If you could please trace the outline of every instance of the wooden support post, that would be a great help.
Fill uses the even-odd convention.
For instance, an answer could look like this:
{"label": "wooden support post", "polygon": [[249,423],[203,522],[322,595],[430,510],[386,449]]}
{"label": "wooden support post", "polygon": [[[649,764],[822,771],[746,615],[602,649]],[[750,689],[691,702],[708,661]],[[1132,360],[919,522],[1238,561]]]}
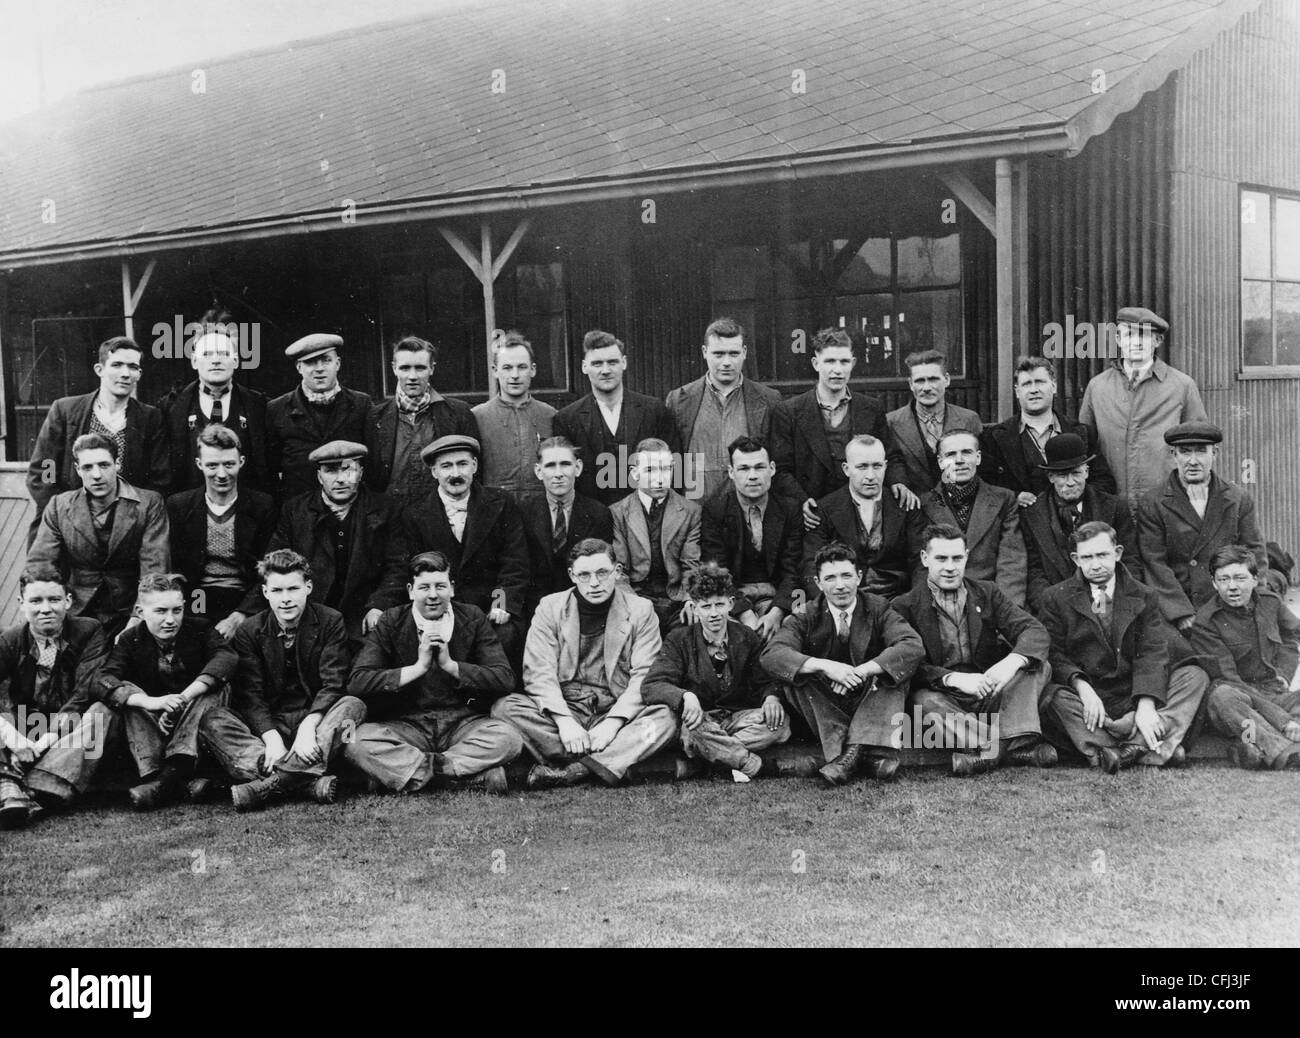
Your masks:
{"label": "wooden support post", "polygon": [[1003,420],[1011,415],[1013,394],[1011,383],[1012,363],[1016,348],[1015,279],[1013,192],[1011,163],[1006,159],[996,159],[996,281],[997,329],[995,349],[996,359],[995,369],[996,387],[997,421]]}
{"label": "wooden support post", "polygon": [[132,288],[129,259],[123,258],[121,265],[124,320],[124,334],[128,337],[134,339],[134,315],[156,266],[156,259],[150,259],[138,285]]}

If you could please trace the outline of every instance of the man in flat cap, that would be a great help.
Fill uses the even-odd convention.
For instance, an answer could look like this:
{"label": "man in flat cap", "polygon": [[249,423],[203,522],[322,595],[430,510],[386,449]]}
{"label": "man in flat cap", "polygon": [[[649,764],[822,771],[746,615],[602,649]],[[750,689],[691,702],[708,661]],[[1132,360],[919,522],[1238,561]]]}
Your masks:
{"label": "man in flat cap", "polygon": [[267,437],[271,472],[278,498],[282,500],[316,488],[316,471],[308,456],[317,448],[334,440],[364,442],[367,414],[373,402],[367,393],[343,387],[339,381],[343,340],[337,334],[313,333],[298,339],[285,350],[285,356],[294,361],[302,382],[295,389],[272,400],[267,406]]}
{"label": "man in flat cap", "polygon": [[1084,439],[1074,433],[1063,433],[1048,440],[1044,448],[1044,460],[1037,466],[1050,489],[1036,495],[1032,504],[1021,509],[1020,524],[1025,543],[1028,566],[1027,603],[1035,611],[1047,588],[1071,577],[1077,569],[1071,555],[1074,549],[1071,534],[1086,522],[1101,521],[1115,528],[1124,566],[1139,580],[1142,576],[1133,517],[1127,501],[1096,486],[1091,478],[1093,461],[1100,460],[1086,450]]}
{"label": "man in flat cap", "polygon": [[1136,520],[1146,582],[1156,591],[1164,617],[1182,632],[1193,626],[1197,609],[1215,596],[1213,558],[1220,549],[1231,544],[1243,545],[1254,554],[1260,574],[1267,571],[1267,554],[1256,523],[1253,501],[1243,489],[1212,472],[1222,434],[1218,427],[1204,420],[1179,424],[1163,434],[1175,467],[1161,486],[1153,489],[1138,503]]}
{"label": "man in flat cap", "polygon": [[1170,468],[1160,439],[1166,430],[1183,422],[1208,418],[1194,380],[1156,356],[1168,333],[1168,322],[1144,307],[1125,307],[1118,310],[1116,340],[1120,355],[1118,363],[1094,376],[1086,387],[1079,411],[1079,421],[1096,432],[1096,440],[1115,477],[1116,491],[1135,505],[1144,494],[1162,483]]}
{"label": "man in flat cap", "polygon": [[383,494],[372,491],[363,484],[368,450],[363,444],[336,439],[311,452],[307,459],[316,467],[317,489],[300,494],[285,502],[268,551],[290,548],[307,557],[312,575],[311,600],[343,613],[349,637],[355,644],[376,623],[383,610],[401,603],[404,593],[407,554],[399,506]]}
{"label": "man in flat cap", "polygon": [[522,515],[511,497],[503,491],[474,482],[480,450],[476,438],[452,434],[438,438],[422,450],[421,456],[436,484],[436,490],[408,504],[403,515],[410,553],[439,551],[451,561],[451,579],[456,588],[456,599],[481,609],[492,623],[512,665],[518,668],[522,661],[522,615],[530,574]]}

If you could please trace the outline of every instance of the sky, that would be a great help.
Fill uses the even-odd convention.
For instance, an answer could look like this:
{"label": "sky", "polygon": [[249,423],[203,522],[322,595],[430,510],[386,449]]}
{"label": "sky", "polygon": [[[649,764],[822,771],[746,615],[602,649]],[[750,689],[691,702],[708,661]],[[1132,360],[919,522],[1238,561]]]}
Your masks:
{"label": "sky", "polygon": [[216,3],[194,3],[190,0],[0,0],[0,122],[37,109],[47,103],[86,87],[254,49],[324,35],[350,28],[473,4],[477,0],[220,0]]}

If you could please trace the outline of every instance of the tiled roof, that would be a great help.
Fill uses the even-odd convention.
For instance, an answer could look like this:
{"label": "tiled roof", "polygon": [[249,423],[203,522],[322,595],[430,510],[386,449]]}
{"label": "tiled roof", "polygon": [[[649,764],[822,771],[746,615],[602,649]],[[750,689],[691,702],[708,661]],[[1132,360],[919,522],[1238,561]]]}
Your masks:
{"label": "tiled roof", "polygon": [[[308,214],[336,214],[347,198],[361,209],[420,200],[466,200],[490,194],[785,161],[791,158],[1058,130],[1063,151],[1073,122],[1096,107],[1129,108],[1171,70],[1146,67],[1204,42],[1257,3],[1228,0],[1000,0],[955,4],[949,0],[804,0],[783,3],[743,0],[536,0],[455,11],[212,62],[204,67],[206,91],[195,94],[191,68],[95,88],[0,127],[0,262],[96,243],[140,242],[194,229],[231,229]],[[1105,71],[1107,93],[1093,92],[1097,69]],[[46,199],[55,203],[54,222],[42,222]],[[493,92],[494,75],[504,73],[504,92]]]}

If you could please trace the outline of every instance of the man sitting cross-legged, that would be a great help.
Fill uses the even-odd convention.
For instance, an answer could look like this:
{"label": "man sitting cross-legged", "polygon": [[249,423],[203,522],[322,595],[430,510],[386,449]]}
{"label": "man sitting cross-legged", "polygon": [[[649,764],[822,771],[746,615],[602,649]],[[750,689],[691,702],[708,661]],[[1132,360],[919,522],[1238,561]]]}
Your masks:
{"label": "man sitting cross-legged", "polygon": [[208,788],[205,780],[194,780],[200,751],[200,726],[236,668],[237,656],[223,637],[205,619],[185,615],[185,582],[178,574],[148,574],[139,582],[136,609],[142,623],[127,629],[116,641],[94,684],[99,697],[120,712],[126,738],[143,783],[129,790],[131,802],[137,810],[150,810],[185,798],[200,799]]}
{"label": "man sitting cross-legged", "polygon": [[[775,682],[759,663],[764,641],[761,634],[730,618],[736,592],[729,570],[709,561],[686,578],[686,594],[693,605],[694,623],[670,632],[643,685],[643,699],[647,704],[663,703],[680,715],[680,741],[687,756],[738,782],[782,774],[775,757],[760,757],[759,752],[788,741],[791,729]],[[679,766],[679,777],[685,777],[696,769]],[[802,774],[811,776],[813,768],[804,765]],[[791,768],[786,773],[799,773],[800,768]]]}
{"label": "man sitting cross-legged", "polygon": [[893,721],[905,705],[909,679],[926,654],[920,637],[881,597],[861,591],[862,576],[854,549],[835,541],[820,550],[813,562],[821,594],[801,612],[789,616],[762,654],[761,664],[783,683],[783,693],[821,741],[826,763],[819,773],[829,786],[845,785],[861,773],[886,782],[896,777],[900,734]]}
{"label": "man sitting cross-legged", "polygon": [[1055,746],[1072,747],[1107,774],[1137,763],[1155,766],[1184,761],[1182,744],[1209,682],[1199,666],[1171,665],[1169,643],[1173,632],[1161,615],[1158,594],[1119,565],[1122,555],[1114,528],[1100,521],[1085,522],[1072,535],[1078,574],[1049,588],[1042,596],[1039,614],[1050,636],[1054,685],[1046,689],[1040,710],[1044,727]]}
{"label": "man sitting cross-legged", "polygon": [[642,684],[662,645],[654,605],[619,583],[619,571],[611,544],[591,537],[576,544],[570,553],[570,573],[575,588],[543,597],[534,614],[524,653],[524,693],[507,696],[493,705],[493,716],[510,722],[522,733],[525,745],[537,762],[528,775],[528,788],[576,785],[595,776],[610,786],[621,783],[629,768],[669,744],[677,728],[668,706],[643,702]]}
{"label": "man sitting cross-legged", "polygon": [[202,726],[203,743],[235,782],[231,797],[237,811],[258,810],[274,799],[307,792],[318,802],[332,803],[337,795],[337,777],[328,773],[336,763],[341,749],[365,717],[365,706],[355,697],[344,694],[349,661],[346,620],[339,611],[310,600],[313,590],[310,563],[296,551],[282,549],[271,551],[257,566],[268,608],[244,620],[236,630],[233,644],[240,660],[231,705],[212,708]]}
{"label": "man sitting cross-legged", "polygon": [[387,610],[365,640],[353,666],[348,688],[366,701],[369,717],[345,752],[348,761],[384,790],[407,793],[480,776],[489,792],[506,793],[505,766],[523,751],[519,733],[510,725],[486,716],[486,703],[515,688],[515,678],[495,626],[477,606],[455,601],[450,560],[440,552],[429,550],[410,559],[408,591],[412,604]]}
{"label": "man sitting cross-legged", "polygon": [[1190,634],[1191,644],[1211,680],[1204,709],[1213,730],[1230,739],[1230,756],[1239,767],[1250,769],[1270,767],[1278,770],[1300,768],[1300,692],[1290,691],[1297,666],[1300,622],[1281,598],[1267,588],[1257,587],[1258,565],[1254,551],[1247,545],[1227,545],[1215,553],[1212,560],[1215,597],[1200,607]]}
{"label": "man sitting cross-legged", "polygon": [[[990,770],[1002,762],[1051,768],[1057,761],[1056,751],[1042,739],[1037,702],[1048,678],[1049,640],[1044,625],[1014,603],[993,583],[965,578],[967,556],[964,536],[955,526],[936,524],[924,530],[920,556],[928,580],[892,602],[892,606],[919,634],[927,652],[913,679],[913,703],[925,714],[942,717],[947,745],[953,747],[952,766],[954,774],[967,776]],[[969,746],[972,734],[986,743],[981,746]]]}

